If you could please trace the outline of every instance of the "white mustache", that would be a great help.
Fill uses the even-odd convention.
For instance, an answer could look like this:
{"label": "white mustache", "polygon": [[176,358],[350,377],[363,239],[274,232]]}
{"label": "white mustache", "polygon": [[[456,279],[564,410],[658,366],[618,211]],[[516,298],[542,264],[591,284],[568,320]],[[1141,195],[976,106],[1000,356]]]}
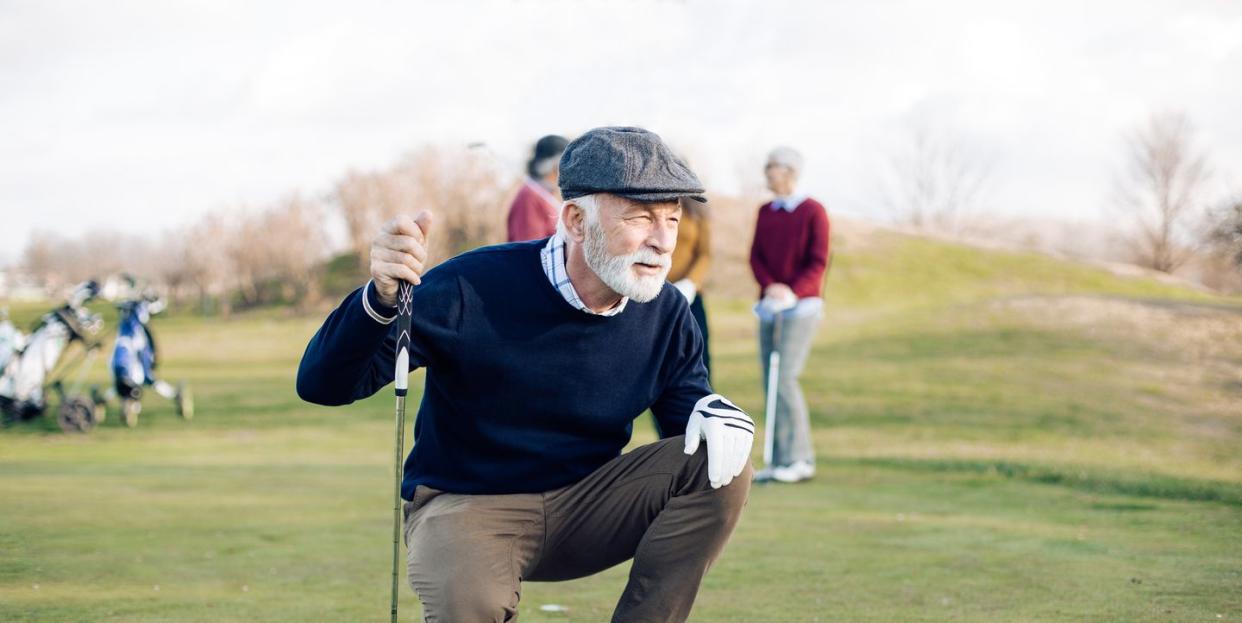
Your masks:
{"label": "white mustache", "polygon": [[671,265],[671,258],[667,255],[662,255],[648,249],[641,249],[633,253],[624,256],[628,264],[632,265],[640,263],[662,267],[667,267]]}

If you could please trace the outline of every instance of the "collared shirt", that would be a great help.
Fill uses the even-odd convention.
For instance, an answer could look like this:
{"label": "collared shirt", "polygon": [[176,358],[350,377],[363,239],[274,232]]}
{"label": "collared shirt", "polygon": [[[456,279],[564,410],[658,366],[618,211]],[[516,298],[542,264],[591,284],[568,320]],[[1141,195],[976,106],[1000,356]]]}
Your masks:
{"label": "collared shirt", "polygon": [[622,297],[619,303],[613,307],[602,312],[595,312],[585,305],[576,292],[567,273],[565,253],[565,240],[558,232],[551,236],[541,251],[541,261],[544,272],[550,282],[570,305],[576,309],[591,314],[605,316],[615,316],[624,310],[628,302],[629,297]]}
{"label": "collared shirt", "polygon": [[808,197],[804,194],[795,191],[787,196],[776,196],[771,203],[773,210],[784,210],[788,212],[792,212]]}

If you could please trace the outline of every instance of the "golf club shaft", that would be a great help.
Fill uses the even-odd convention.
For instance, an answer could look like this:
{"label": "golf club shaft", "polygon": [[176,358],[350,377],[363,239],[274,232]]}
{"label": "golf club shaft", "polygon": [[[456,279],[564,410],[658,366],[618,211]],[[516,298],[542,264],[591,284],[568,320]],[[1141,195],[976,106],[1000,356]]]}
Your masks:
{"label": "golf club shaft", "polygon": [[766,466],[772,466],[774,457],[775,421],[777,391],[779,376],[781,327],[783,314],[778,312],[774,315],[771,348],[768,365],[768,380],[766,390],[764,456],[764,462]]}
{"label": "golf club shaft", "polygon": [[409,283],[401,282],[398,289],[398,337],[396,345],[394,380],[396,399],[395,422],[393,513],[392,571],[391,598],[391,622],[398,622],[400,542],[402,521],[401,510],[401,488],[403,472],[405,416],[405,405],[408,386],[412,287]]}

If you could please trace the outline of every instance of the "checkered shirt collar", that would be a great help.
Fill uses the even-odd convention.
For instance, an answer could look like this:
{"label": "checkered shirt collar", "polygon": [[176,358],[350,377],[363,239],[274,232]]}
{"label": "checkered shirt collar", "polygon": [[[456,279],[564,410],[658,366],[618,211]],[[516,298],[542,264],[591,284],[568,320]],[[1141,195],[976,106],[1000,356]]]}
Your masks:
{"label": "checkered shirt collar", "polygon": [[571,306],[586,313],[603,316],[614,316],[622,312],[629,301],[629,297],[623,297],[617,305],[603,312],[596,312],[587,307],[579,297],[570,280],[566,270],[565,247],[565,240],[558,231],[550,238],[541,251],[541,261],[544,272],[551,283]]}

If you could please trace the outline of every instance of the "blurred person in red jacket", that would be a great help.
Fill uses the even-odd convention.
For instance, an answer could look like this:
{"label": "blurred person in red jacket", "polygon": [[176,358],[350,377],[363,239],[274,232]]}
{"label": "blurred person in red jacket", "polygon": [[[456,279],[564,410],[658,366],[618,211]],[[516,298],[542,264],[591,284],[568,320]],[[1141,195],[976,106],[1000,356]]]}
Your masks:
{"label": "blurred person in red jacket", "polygon": [[756,481],[800,482],[814,476],[815,459],[807,404],[799,383],[822,313],[822,288],[829,255],[829,221],[824,205],[798,192],[796,185],[803,163],[802,155],[788,147],[777,147],[769,155],[764,169],[768,187],[776,197],[760,207],[750,255],[750,265],[760,288],[760,301],[754,308],[760,320],[760,356],[767,388],[768,363],[778,317],[781,324],[778,347],[780,352],[773,433],[772,463],[756,473]]}
{"label": "blurred person in red jacket", "polygon": [[527,165],[527,176],[512,203],[507,218],[507,240],[513,242],[547,238],[555,232],[561,206],[558,187],[560,158],[568,143],[566,138],[556,135],[547,135],[538,140],[534,147],[533,154]]}

